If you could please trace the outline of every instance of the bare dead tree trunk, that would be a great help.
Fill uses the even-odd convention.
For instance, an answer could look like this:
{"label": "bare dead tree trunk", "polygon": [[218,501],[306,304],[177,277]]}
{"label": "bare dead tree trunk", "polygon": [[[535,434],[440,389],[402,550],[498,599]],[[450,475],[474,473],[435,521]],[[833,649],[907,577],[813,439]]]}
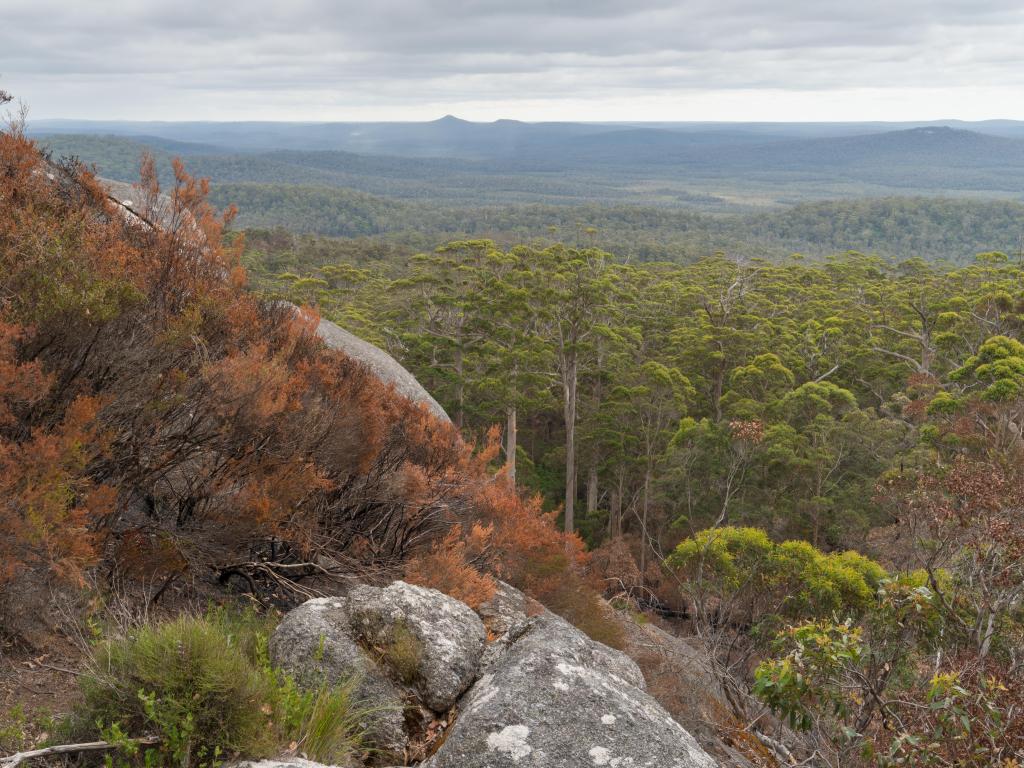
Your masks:
{"label": "bare dead tree trunk", "polygon": [[644,581],[646,572],[647,552],[650,545],[648,531],[649,509],[651,476],[652,472],[649,465],[645,472],[643,490],[642,513],[642,536],[640,552],[640,561],[639,565],[642,584]]}

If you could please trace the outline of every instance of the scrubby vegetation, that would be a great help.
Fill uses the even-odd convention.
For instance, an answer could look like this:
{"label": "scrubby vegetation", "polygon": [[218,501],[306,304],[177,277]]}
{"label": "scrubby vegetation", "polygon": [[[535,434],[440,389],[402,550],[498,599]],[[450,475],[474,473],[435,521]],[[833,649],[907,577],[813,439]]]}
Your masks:
{"label": "scrubby vegetation", "polygon": [[[290,677],[271,668],[267,655],[268,632],[273,625],[252,615],[219,611],[201,616],[184,614],[165,621],[139,624],[126,633],[98,639],[79,682],[81,699],[70,719],[59,726],[60,734],[81,741],[104,738],[117,747],[121,760],[140,760],[146,765],[193,766],[216,765],[239,755],[259,757],[297,750],[327,764],[341,764],[373,748],[360,725],[367,712],[354,695],[354,681],[337,685],[326,682],[313,689],[301,690]],[[151,743],[139,744],[131,735],[146,735]]]}
{"label": "scrubby vegetation", "polygon": [[980,253],[972,265],[954,269],[914,259],[896,263],[854,253],[821,260],[748,260],[715,255],[688,266],[626,264],[597,249],[560,246],[500,248],[490,241],[458,241],[414,257],[364,249],[314,267],[313,260],[333,253],[328,243],[264,239],[247,256],[264,292],[304,300],[386,345],[431,389],[467,435],[501,421],[506,470],[562,511],[561,524],[594,547],[592,569],[605,580],[607,595],[681,619],[700,641],[740,723],[759,717],[744,697],[751,691],[805,735],[805,753],[831,765],[1010,765],[1019,758],[1022,602],[1020,502],[1024,349],[1020,341],[1024,271],[1003,253]]}
{"label": "scrubby vegetation", "polygon": [[[51,167],[18,131],[0,135],[0,247],[4,268],[3,414],[5,483],[9,489],[1,520],[7,601],[29,580],[75,582],[96,563],[121,576],[171,583],[202,578],[243,586],[268,601],[305,578],[380,572],[400,575],[407,562],[437,553],[457,525],[487,541],[486,558],[453,563],[485,586],[487,571],[540,590],[583,555],[579,542],[558,533],[546,515],[488,467],[498,447],[475,449],[455,429],[393,394],[357,364],[323,347],[311,330],[315,317],[261,302],[245,290],[245,275],[236,262],[241,245],[221,246],[223,223],[204,200],[206,186],[189,178],[180,167],[169,202],[162,202],[150,165],[143,174],[146,203],[135,216],[112,204],[86,173]],[[310,593],[293,587],[291,597]]]}

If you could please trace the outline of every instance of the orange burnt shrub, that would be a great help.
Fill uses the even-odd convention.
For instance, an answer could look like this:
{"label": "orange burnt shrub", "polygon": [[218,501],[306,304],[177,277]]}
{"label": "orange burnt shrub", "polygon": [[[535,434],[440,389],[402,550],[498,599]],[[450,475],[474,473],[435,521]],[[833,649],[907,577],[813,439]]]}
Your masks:
{"label": "orange burnt shrub", "polygon": [[98,400],[81,396],[71,403],[60,422],[48,427],[22,428],[19,414],[44,399],[52,379],[42,372],[38,362],[20,363],[15,358],[16,343],[24,337],[24,331],[6,323],[0,323],[0,500],[0,586],[23,572],[40,568],[70,582],[81,582],[84,570],[96,557],[96,537],[91,528],[110,512],[115,496],[111,488],[93,483],[83,470],[103,444],[95,423]]}
{"label": "orange burnt shrub", "polygon": [[[394,392],[362,365],[324,345],[315,333],[318,317],[311,311],[263,301],[247,291],[239,257],[242,238],[224,235],[234,212],[220,215],[206,202],[207,185],[173,164],[174,189],[162,194],[153,160],[145,157],[130,209],[111,200],[86,169],[48,162],[19,130],[0,133],[0,456],[5,505],[0,513],[0,584],[31,564],[75,581],[92,562],[103,561],[102,574],[166,580],[188,571],[191,580],[240,572],[246,589],[275,596],[302,572],[410,577],[477,605],[492,596],[496,577],[577,611],[586,582],[577,573],[586,562],[580,539],[560,533],[537,499],[526,499],[493,465],[501,446],[496,429],[479,448],[465,442],[455,427]],[[274,579],[253,565],[270,564],[287,577]]]}
{"label": "orange burnt shrub", "polygon": [[429,551],[417,554],[410,560],[405,573],[406,580],[412,583],[437,589],[475,608],[491,599],[495,595],[496,586],[494,578],[474,567],[473,562],[485,556],[493,528],[474,525],[468,535],[464,536],[461,526],[455,525],[444,538],[432,545]]}

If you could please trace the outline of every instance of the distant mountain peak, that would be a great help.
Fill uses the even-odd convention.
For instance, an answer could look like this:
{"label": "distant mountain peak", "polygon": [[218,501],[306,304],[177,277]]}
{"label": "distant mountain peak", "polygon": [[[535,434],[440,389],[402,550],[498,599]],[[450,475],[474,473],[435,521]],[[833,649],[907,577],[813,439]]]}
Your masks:
{"label": "distant mountain peak", "polygon": [[945,135],[974,133],[976,132],[965,129],[939,125],[937,126],[924,126],[907,129],[905,133],[915,133],[920,135],[935,134],[941,134]]}
{"label": "distant mountain peak", "polygon": [[450,114],[448,114],[443,117],[435,121],[435,123],[442,124],[457,125],[455,124],[462,125],[468,124],[470,122]]}

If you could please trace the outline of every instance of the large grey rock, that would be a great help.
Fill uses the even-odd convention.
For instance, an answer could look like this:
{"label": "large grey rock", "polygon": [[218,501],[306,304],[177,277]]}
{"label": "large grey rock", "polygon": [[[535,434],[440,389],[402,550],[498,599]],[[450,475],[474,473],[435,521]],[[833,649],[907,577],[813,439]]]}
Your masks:
{"label": "large grey rock", "polygon": [[[306,688],[358,679],[357,696],[368,712],[366,725],[373,743],[387,753],[402,755],[410,740],[406,722],[428,721],[449,709],[475,681],[487,634],[479,617],[466,605],[439,592],[398,581],[386,587],[359,585],[344,596],[309,600],[286,615],[271,637],[269,651],[272,663],[294,677],[299,684]],[[421,706],[430,711],[418,712]]]}
{"label": "large grey rock", "polygon": [[400,641],[412,646],[415,653],[415,670],[405,682],[416,690],[422,703],[435,712],[445,712],[453,706],[460,695],[470,687],[475,679],[486,638],[486,631],[479,617],[465,604],[436,590],[397,581],[383,588],[360,586],[348,593],[348,609],[353,630],[366,644],[387,649]]}
{"label": "large grey rock", "polygon": [[403,692],[365,652],[352,633],[346,601],[342,598],[317,598],[307,602],[289,612],[275,630],[269,642],[269,653],[272,664],[293,676],[302,687],[315,688],[322,684],[339,684],[354,678],[358,680],[357,696],[369,712],[365,726],[370,738],[380,749],[390,753],[402,754],[407,741],[403,712],[405,707]]}
{"label": "large grey rock", "polygon": [[519,634],[501,657],[493,659],[485,673],[461,701],[459,716],[439,750],[425,765],[429,768],[511,768],[515,766],[641,768],[712,768],[717,764],[677,722],[643,690],[643,678],[637,666],[624,655],[591,640],[563,620],[546,612],[518,620],[507,599],[498,610]]}
{"label": "large grey rock", "polygon": [[348,762],[339,766],[335,765],[330,766],[295,756],[274,759],[249,760],[232,763],[229,768],[350,768],[359,764],[353,761]]}
{"label": "large grey rock", "polygon": [[487,648],[482,668],[486,671],[504,662],[506,654],[516,642],[536,625],[539,618],[548,618],[568,628],[575,638],[575,642],[584,644],[599,666],[626,680],[635,687],[644,689],[646,684],[641,670],[629,656],[592,640],[553,614],[541,604],[508,584],[499,581],[495,595],[478,609],[479,614],[495,639]]}
{"label": "large grey rock", "polygon": [[172,199],[167,195],[161,193],[152,198],[137,184],[98,177],[97,180],[107,193],[111,201],[119,205],[127,215],[135,217],[141,222],[163,228],[168,228],[174,225],[174,207]]}
{"label": "large grey rock", "polygon": [[449,423],[450,419],[444,410],[411,373],[386,352],[326,319],[321,319],[316,332],[328,347],[338,350],[367,366],[375,376],[386,384],[393,385],[397,393],[417,403],[424,403],[431,412],[444,421]]}
{"label": "large grey rock", "polygon": [[[344,597],[309,601],[287,615],[271,640],[271,659],[307,684],[364,674],[362,693],[371,707],[382,704],[398,717],[375,725],[377,739],[396,755],[413,745],[402,726],[401,703],[411,724],[423,718],[412,734],[422,740],[428,721],[456,716],[424,768],[511,768],[515,766],[641,768],[713,768],[717,764],[677,722],[647,693],[640,668],[624,654],[596,642],[508,585],[501,584],[495,597],[479,609],[479,617],[465,605],[434,590],[397,582],[385,587],[357,586]],[[485,644],[488,629],[493,639]]]}

